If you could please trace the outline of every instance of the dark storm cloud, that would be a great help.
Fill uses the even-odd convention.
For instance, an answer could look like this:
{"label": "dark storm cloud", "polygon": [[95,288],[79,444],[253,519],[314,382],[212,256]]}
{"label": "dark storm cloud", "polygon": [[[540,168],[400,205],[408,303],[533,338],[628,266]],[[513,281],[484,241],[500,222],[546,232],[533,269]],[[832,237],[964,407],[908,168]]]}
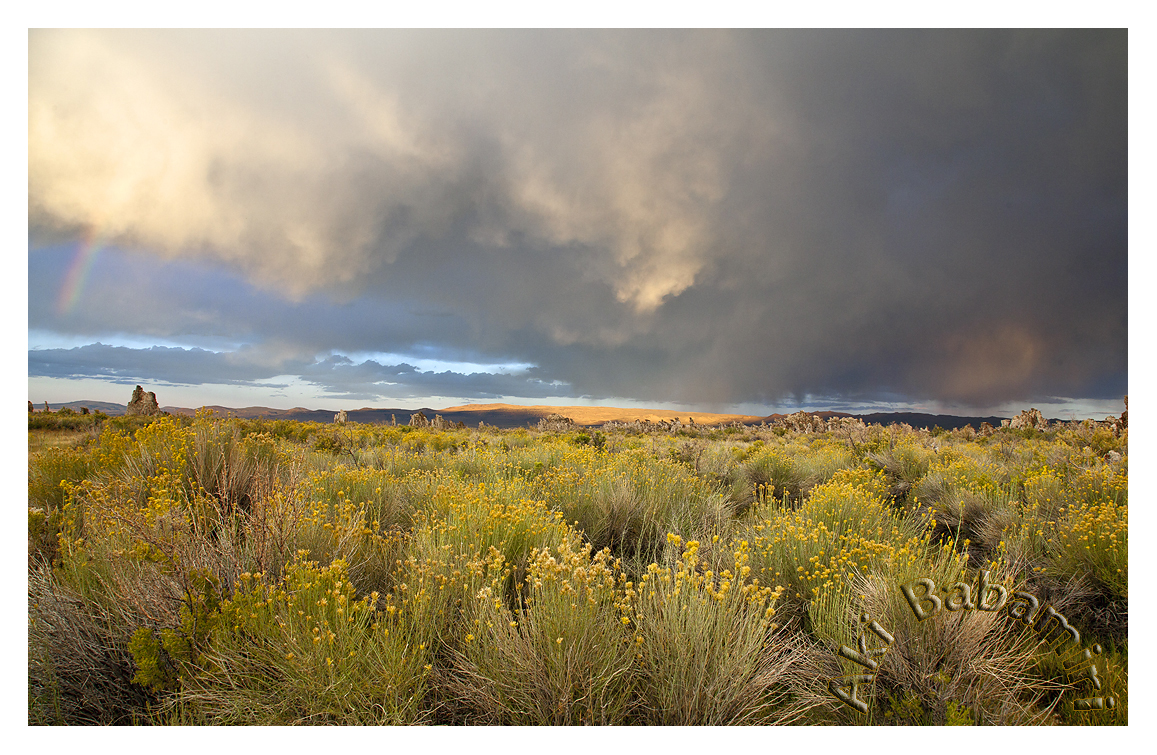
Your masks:
{"label": "dark storm cloud", "polygon": [[1127,390],[1127,34],[1120,30],[1071,31],[230,33],[34,32],[30,37],[30,224],[38,245],[86,228],[145,254],[185,261],[129,266],[148,282],[113,268],[126,258],[109,252],[75,310],[63,316],[51,306],[59,273],[50,249],[30,254],[30,326],[75,334],[144,333],[160,338],[219,336],[247,344],[246,356],[194,358],[226,379],[249,380],[246,364],[321,370],[329,390],[369,394],[395,367],[317,362],[332,351],[408,353],[431,345],[444,358],[535,364],[534,382],[519,376],[420,373],[414,385],[461,395],[537,395],[558,380],[575,394],[724,404],[812,394],[870,401],[887,395],[982,405],[1049,396],[1116,398]]}

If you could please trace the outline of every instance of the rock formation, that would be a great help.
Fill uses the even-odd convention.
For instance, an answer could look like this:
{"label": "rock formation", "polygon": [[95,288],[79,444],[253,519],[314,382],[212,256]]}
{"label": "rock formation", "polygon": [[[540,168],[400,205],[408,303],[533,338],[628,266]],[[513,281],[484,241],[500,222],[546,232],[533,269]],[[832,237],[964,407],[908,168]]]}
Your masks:
{"label": "rock formation", "polygon": [[126,413],[127,416],[155,416],[161,414],[161,412],[154,392],[145,392],[140,385],[137,385],[133,391],[132,398],[127,406]]}
{"label": "rock formation", "polygon": [[537,427],[538,431],[544,431],[567,432],[576,428],[573,419],[556,413],[546,415],[539,420]]}
{"label": "rock formation", "polygon": [[830,417],[827,422],[827,430],[844,439],[848,440],[854,444],[864,442],[868,439],[869,429],[860,417]]}
{"label": "rock formation", "polygon": [[440,415],[436,414],[433,420],[429,421],[429,428],[440,431],[444,430],[461,429],[465,427],[464,423],[447,420]]}
{"label": "rock formation", "polygon": [[1128,397],[1124,396],[1125,411],[1117,418],[1109,417],[1107,420],[1115,436],[1120,437],[1123,432],[1127,431],[1128,427]]}
{"label": "rock formation", "polygon": [[28,412],[30,413],[34,413],[34,407],[33,403],[29,400],[28,403]]}
{"label": "rock formation", "polygon": [[1048,422],[1037,408],[1032,408],[1023,411],[1016,417],[1011,420],[1009,426],[1012,429],[1022,429],[1026,428],[1044,430],[1048,428]]}
{"label": "rock formation", "polygon": [[411,415],[409,422],[409,426],[415,428],[425,428],[429,426],[429,421],[422,411],[416,413]]}
{"label": "rock formation", "polygon": [[334,417],[334,423],[339,423],[343,424],[347,422],[347,414],[345,410],[340,410]]}
{"label": "rock formation", "polygon": [[800,411],[777,420],[777,424],[781,424],[791,430],[804,433],[823,432],[826,428],[826,423],[821,417],[805,411]]}

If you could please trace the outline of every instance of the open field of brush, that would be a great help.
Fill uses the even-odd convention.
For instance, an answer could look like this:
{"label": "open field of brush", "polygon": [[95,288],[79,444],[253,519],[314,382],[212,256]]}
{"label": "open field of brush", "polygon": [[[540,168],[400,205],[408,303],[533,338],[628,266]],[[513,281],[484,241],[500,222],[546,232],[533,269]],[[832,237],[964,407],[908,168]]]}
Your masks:
{"label": "open field of brush", "polygon": [[676,432],[589,429],[447,430],[219,418],[204,412],[194,418],[30,417],[28,552],[28,722],[34,724],[391,724],[601,725],[836,724],[1125,724],[1128,719],[1128,432],[1087,423],[1052,429],[922,431],[903,426],[854,426],[805,433],[780,428],[694,427]]}

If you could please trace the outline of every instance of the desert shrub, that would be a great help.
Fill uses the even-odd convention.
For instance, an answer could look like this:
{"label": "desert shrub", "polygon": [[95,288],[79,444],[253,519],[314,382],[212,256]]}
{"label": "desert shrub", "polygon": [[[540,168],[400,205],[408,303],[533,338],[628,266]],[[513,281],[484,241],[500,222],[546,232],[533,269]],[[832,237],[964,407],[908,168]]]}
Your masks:
{"label": "desert shrub", "polygon": [[[292,481],[281,474],[284,454],[268,436],[239,437],[235,428],[199,419],[185,425],[165,418],[140,429],[134,437],[107,432],[92,453],[98,473],[68,489],[69,498],[63,509],[60,545],[65,557],[65,575],[83,585],[91,575],[100,572],[99,584],[111,589],[112,599],[140,605],[145,614],[158,617],[174,611],[145,608],[154,603],[175,599],[170,584],[184,585],[193,572],[208,571],[224,584],[230,584],[240,572],[269,568],[276,574],[291,551],[287,529],[298,522],[296,499],[290,492]],[[178,603],[183,590],[175,591]]]}
{"label": "desert shrub", "polygon": [[902,503],[916,484],[928,473],[933,454],[930,450],[920,445],[911,437],[905,437],[899,442],[890,442],[889,447],[872,452],[865,453],[865,460],[872,468],[885,472],[891,483],[892,497]]}
{"label": "desert shrub", "polygon": [[57,558],[59,536],[66,523],[64,507],[70,491],[99,469],[90,450],[71,448],[50,448],[43,451],[29,454],[28,504],[28,556],[30,569],[34,562],[54,563]]}
{"label": "desert shrub", "polygon": [[39,563],[51,565],[57,561],[58,555],[59,536],[64,522],[63,512],[59,507],[46,512],[42,509],[36,508],[28,508],[28,560],[30,568]]}
{"label": "desert shrub", "polygon": [[1001,546],[1005,539],[1005,531],[1015,519],[1016,503],[998,493],[978,493],[967,490],[954,489],[942,495],[934,506],[929,507],[934,523],[931,534],[934,541],[943,543],[947,542],[959,550],[968,553],[973,563],[988,561],[1004,555]]}
{"label": "desert shrub", "polygon": [[577,538],[557,512],[550,511],[543,503],[518,495],[520,486],[499,487],[482,484],[446,483],[436,490],[429,510],[419,514],[414,531],[406,543],[406,551],[392,596],[398,606],[405,608],[419,625],[425,643],[446,659],[460,644],[468,631],[461,629],[473,621],[477,592],[499,580],[503,597],[512,608],[522,601],[523,578],[531,554],[535,549],[554,548]]}
{"label": "desert shrub", "polygon": [[706,449],[706,444],[699,440],[693,439],[683,441],[668,451],[670,458],[685,465],[693,471],[698,472],[699,464],[702,455]]}
{"label": "desert shrub", "polygon": [[1107,500],[1094,503],[1081,503],[1064,510],[1057,529],[1057,550],[1052,567],[1062,574],[1088,573],[1100,585],[1107,589],[1116,597],[1128,596],[1128,515],[1127,506]]}
{"label": "desert shrub", "polygon": [[271,484],[288,461],[287,454],[279,450],[272,436],[257,434],[242,437],[238,428],[226,422],[198,416],[196,421],[185,425],[174,418],[162,418],[139,430],[134,437],[135,445],[124,457],[121,477],[131,487],[138,506],[145,506],[150,498],[160,495],[187,501],[206,496],[214,498],[223,510],[232,512],[248,509],[259,492],[259,486]]}
{"label": "desert shrub", "polygon": [[829,481],[838,471],[855,467],[855,458],[843,444],[824,439],[818,439],[802,454],[797,457],[796,464],[806,484],[806,489]]}
{"label": "desert shrub", "polygon": [[[898,560],[873,573],[859,576],[845,589],[822,595],[816,610],[828,613],[827,626],[841,629],[826,642],[832,653],[827,674],[831,678],[866,672],[861,666],[835,654],[840,644],[856,647],[855,638],[864,632],[870,648],[885,645],[869,632],[868,623],[875,621],[893,637],[879,663],[873,684],[859,695],[870,706],[867,715],[856,712],[847,705],[820,703],[837,722],[855,723],[939,725],[969,723],[998,724],[1041,724],[1049,721],[1056,696],[1064,686],[1036,672],[1040,639],[1000,613],[977,610],[940,611],[920,621],[897,586],[926,578],[938,587],[973,582],[974,574],[967,569],[968,558],[946,546],[934,548],[919,560]],[[1012,592],[1015,583],[1004,573],[992,572],[988,581]],[[951,590],[943,599],[961,601],[961,591]],[[913,594],[921,598],[924,586],[916,586]],[[974,602],[983,598],[973,590]]]}
{"label": "desert shrub", "polygon": [[729,507],[725,498],[683,465],[666,458],[657,458],[641,452],[627,451],[612,455],[600,454],[591,449],[572,448],[551,467],[544,467],[533,479],[533,493],[577,527],[596,550],[609,548],[614,555],[644,566],[664,549],[668,531],[687,537],[709,537],[729,516]]}
{"label": "desert shrub", "polygon": [[205,663],[201,654],[208,646],[211,635],[220,620],[221,590],[220,581],[211,573],[194,572],[188,575],[186,593],[180,608],[180,625],[176,627],[162,627],[158,632],[147,626],[138,628],[128,645],[137,669],[133,682],[158,692],[179,690],[182,679],[196,672]]}
{"label": "desert shrub", "polygon": [[1112,451],[1123,453],[1127,451],[1128,439],[1127,430],[1120,435],[1115,434],[1110,428],[1091,423],[1082,423],[1062,430],[1057,433],[1057,439],[1075,448],[1088,448],[1096,455],[1103,456]]}
{"label": "desert shrub", "polygon": [[61,483],[77,483],[89,476],[93,469],[93,461],[90,452],[84,449],[62,448],[52,448],[29,456],[28,483],[29,507],[42,509],[47,512],[61,508],[64,504],[65,490]]}
{"label": "desert shrub", "polygon": [[358,600],[341,560],[323,568],[314,562],[298,560],[289,565],[281,582],[267,585],[258,575],[242,574],[232,596],[223,602],[202,660],[192,669],[166,712],[182,720],[219,724],[350,724],[403,725],[421,722],[429,651],[412,643],[400,612],[376,610],[377,594]]}
{"label": "desert shrub", "polygon": [[532,479],[545,472],[561,465],[572,466],[576,459],[590,459],[589,449],[579,449],[554,437],[548,436],[538,443],[531,445],[516,445],[489,452],[486,456],[493,480],[510,480],[515,478]]}
{"label": "desert shrub", "polygon": [[950,449],[940,454],[928,464],[924,474],[914,483],[912,493],[915,499],[926,506],[934,506],[946,496],[956,491],[966,491],[983,495],[995,495],[1005,493],[1008,486],[1000,469],[989,461],[977,458],[958,449]]}
{"label": "desert shrub", "polygon": [[371,469],[351,469],[343,465],[330,470],[314,473],[304,483],[303,490],[310,500],[312,507],[333,509],[351,503],[365,508],[367,522],[374,530],[408,530],[411,526],[413,513],[433,491],[438,475],[410,472],[402,475]]}
{"label": "desert shrub", "polygon": [[446,462],[446,469],[465,479],[473,481],[482,481],[495,478],[494,467],[496,462],[494,454],[488,450],[488,442],[476,440],[467,447]]}
{"label": "desert shrub", "polygon": [[572,441],[575,445],[584,446],[591,446],[597,449],[601,449],[605,448],[606,442],[606,435],[599,431],[594,432],[593,435],[584,431],[574,435]]}
{"label": "desert shrub", "polygon": [[737,488],[733,490],[733,497],[739,502],[749,504],[755,501],[781,502],[785,504],[798,502],[806,489],[807,483],[805,473],[796,462],[795,457],[779,449],[768,449],[747,460],[737,482]]}
{"label": "desert shrub", "polygon": [[298,553],[307,560],[325,564],[341,559],[360,595],[375,592],[386,593],[394,586],[395,562],[401,557],[405,533],[411,525],[415,510],[435,488],[438,476],[413,474],[401,479],[383,472],[339,466],[330,473],[314,473],[300,484],[294,494],[285,496],[279,494],[262,499],[259,505],[269,510],[263,515],[268,524],[254,528],[256,534],[275,534],[282,561],[266,560],[275,576],[280,566]]}
{"label": "desert shrub", "polygon": [[701,452],[696,451],[696,474],[719,490],[729,492],[734,487],[743,495],[749,491],[739,489],[736,485],[742,473],[742,461],[751,453],[756,453],[763,445],[762,441],[757,441],[745,448],[728,444],[716,444],[712,443],[704,445]]}
{"label": "desert shrub", "polygon": [[109,417],[100,411],[90,414],[81,414],[65,407],[57,412],[51,413],[41,411],[28,415],[28,430],[69,431],[97,430]]}
{"label": "desert shrub", "polygon": [[181,425],[188,424],[191,420],[185,417],[178,417],[165,414],[152,416],[142,415],[125,415],[109,417],[101,423],[116,433],[132,437],[139,430],[150,425],[154,422],[162,419]]}
{"label": "desert shrub", "polygon": [[556,549],[534,549],[527,568],[524,606],[512,610],[504,599],[500,573],[478,592],[474,619],[454,657],[454,668],[448,686],[466,709],[461,715],[469,722],[511,725],[559,725],[574,724],[619,725],[629,722],[635,704],[633,658],[635,646],[625,624],[630,624],[629,605],[624,589],[624,578],[605,549],[591,559],[589,544],[580,548],[566,540]]}
{"label": "desert shrub", "polygon": [[1128,510],[1124,477],[1108,465],[1091,468],[1072,468],[1065,477],[1046,467],[1029,475],[1023,485],[1023,504],[1008,515],[999,550],[1003,559],[1037,591],[1065,598],[1065,613],[1106,639],[1122,639],[1127,633],[1128,599]]}
{"label": "desert shrub", "polygon": [[785,701],[781,684],[787,663],[772,639],[776,628],[772,621],[779,592],[752,578],[747,542],[727,543],[735,550],[733,567],[718,574],[699,570],[698,541],[685,542],[671,534],[672,544],[683,549],[673,567],[650,566],[635,588],[632,597],[634,639],[644,722],[654,725],[718,725],[764,723],[771,719],[776,708]]}
{"label": "desert shrub", "polygon": [[933,453],[909,438],[905,441],[892,446],[888,449],[865,454],[865,458],[873,466],[886,474],[894,481],[901,480],[913,484],[928,473],[928,469]]}
{"label": "desert shrub", "polygon": [[[444,455],[402,445],[394,446],[376,446],[357,452],[356,456],[357,466],[382,471],[397,476],[401,476],[414,472],[432,472],[442,469],[446,462]],[[332,463],[327,460],[317,468],[324,471],[332,468]]]}
{"label": "desert shrub", "polygon": [[532,447],[538,442],[538,435],[531,435],[525,428],[518,428],[502,433],[502,439],[499,444],[503,451]]}
{"label": "desert shrub", "polygon": [[316,422],[302,422],[290,420],[276,420],[262,419],[246,420],[238,419],[233,421],[244,436],[253,433],[264,433],[273,437],[303,445],[309,445],[312,438],[329,425]]}
{"label": "desert shrub", "polygon": [[[1085,673],[1090,663],[1074,653],[1063,659],[1057,653],[1041,652],[1038,656],[1038,664],[1035,670],[1040,677],[1065,685],[1064,691],[1059,696],[1054,709],[1062,724],[1069,725],[1128,725],[1128,655],[1107,645],[1101,648],[1101,653],[1091,654],[1091,662],[1095,663],[1101,686],[1100,690],[1094,689]],[[1076,700],[1101,696],[1107,708],[1100,710],[1076,710]],[[1108,699],[1112,698],[1112,708],[1108,707]],[[1095,644],[1085,641],[1086,647]]]}
{"label": "desert shrub", "polygon": [[815,486],[830,480],[837,471],[854,466],[854,456],[840,443],[821,438],[813,441],[810,445],[792,444],[768,448],[761,444],[746,455],[741,472],[732,483],[732,499],[739,503],[741,510],[754,503],[764,504],[797,505]]}
{"label": "desert shrub", "polygon": [[[784,603],[791,619],[807,614],[807,607],[818,597],[818,591],[845,583],[857,574],[877,570],[891,562],[918,563],[926,546],[926,536],[921,534],[924,524],[921,520],[903,517],[889,505],[884,493],[886,482],[881,474],[862,469],[839,472],[829,482],[817,487],[796,511],[773,509],[762,511],[763,517],[751,524],[747,532],[752,544],[752,567],[764,584],[782,584],[786,589]],[[822,637],[825,630],[816,626],[814,613],[808,620],[812,629]]]}

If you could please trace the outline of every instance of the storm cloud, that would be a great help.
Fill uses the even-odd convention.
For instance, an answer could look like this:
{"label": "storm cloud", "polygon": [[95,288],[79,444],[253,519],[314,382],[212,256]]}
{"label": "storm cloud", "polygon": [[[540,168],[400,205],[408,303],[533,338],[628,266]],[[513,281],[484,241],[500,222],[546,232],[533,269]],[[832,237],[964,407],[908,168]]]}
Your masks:
{"label": "storm cloud", "polygon": [[[1127,32],[1112,30],[1059,31],[352,31],[31,31],[29,38],[29,323],[34,330],[92,339],[90,346],[29,351],[30,377],[79,375],[216,384],[298,376],[334,396],[581,396],[717,406],[780,403],[809,396],[850,404],[889,400],[981,407],[1059,397],[1115,400],[1127,391]],[[73,307],[56,305],[66,269],[80,239],[104,245]],[[520,371],[414,369],[414,355],[481,365],[528,364]],[[104,347],[112,333],[186,347]]]}

